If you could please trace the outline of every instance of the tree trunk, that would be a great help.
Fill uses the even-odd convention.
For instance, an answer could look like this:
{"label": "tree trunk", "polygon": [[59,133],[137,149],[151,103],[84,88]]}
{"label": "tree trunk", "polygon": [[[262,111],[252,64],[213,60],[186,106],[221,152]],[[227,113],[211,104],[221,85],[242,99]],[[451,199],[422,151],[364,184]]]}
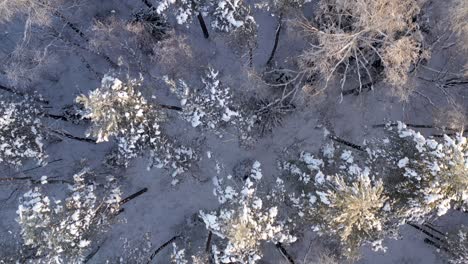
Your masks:
{"label": "tree trunk", "polygon": [[[63,37],[58,31],[51,27],[52,35],[61,40],[69,45],[73,46],[86,51],[92,54],[97,56],[101,56],[114,68],[119,68],[119,66],[114,62],[106,55],[92,50],[87,47],[81,45],[71,41]],[[87,62],[85,61],[84,63],[86,64]],[[83,57],[82,60],[83,62]]]}
{"label": "tree trunk", "polygon": [[169,240],[164,243],[153,252],[149,258],[149,261],[146,263],[148,264],[152,263],[151,262],[158,253],[167,246],[178,238],[180,237],[180,235],[176,235]]}
{"label": "tree trunk", "polygon": [[119,202],[119,205],[122,205],[128,202],[133,199],[134,199],[148,191],[148,188],[144,188],[139,191],[123,199]]}
{"label": "tree trunk", "polygon": [[58,135],[66,137],[72,139],[89,143],[96,144],[98,143],[94,140],[89,138],[84,138],[75,136],[63,131],[55,130],[50,130],[50,132],[51,132]]}
{"label": "tree trunk", "polygon": [[[70,28],[76,33],[83,39],[86,41],[84,42],[89,42],[89,38],[85,35],[83,31],[80,30],[78,26],[71,22],[61,13],[57,10],[50,6],[46,3],[44,1],[40,1],[42,4],[52,10],[52,14],[60,19]],[[104,57],[114,68],[116,65],[107,55],[97,53],[100,55]],[[64,39],[62,38],[61,38],[62,40]]]}
{"label": "tree trunk", "polygon": [[281,31],[282,25],[282,14],[280,14],[278,22],[278,25],[276,30],[275,39],[274,45],[269,58],[266,64],[268,66],[270,65],[274,58],[277,48],[279,41],[279,36]]}
{"label": "tree trunk", "polygon": [[280,252],[283,256],[283,258],[284,256],[286,260],[287,259],[290,264],[295,264],[295,263],[292,257],[286,250],[282,245],[281,243],[279,243],[275,244],[275,245]]}
{"label": "tree trunk", "polygon": [[329,135],[329,138],[332,140],[345,145],[360,151],[365,151],[365,149],[361,146],[350,142],[340,138],[334,135]]}
{"label": "tree trunk", "polygon": [[142,0],[143,3],[149,8],[153,9],[153,5],[147,0]]}
{"label": "tree trunk", "polygon": [[70,28],[87,42],[89,42],[89,40],[85,35],[75,24],[71,22],[61,13],[56,9],[47,4],[48,3],[42,0],[39,0],[40,3],[46,7],[51,11],[53,15],[59,18],[64,22],[66,23],[66,25]]}
{"label": "tree trunk", "polygon": [[208,252],[206,253],[210,252],[211,248],[212,233],[210,230],[209,232],[205,246],[205,252]]}
{"label": "tree trunk", "polygon": [[87,42],[89,42],[89,40],[81,30],[74,24],[67,19],[64,15],[59,12],[55,10],[54,12],[53,10],[53,14],[58,17],[63,21],[64,21],[69,28],[70,28],[82,38]]}
{"label": "tree trunk", "polygon": [[197,16],[199,22],[203,32],[205,38],[209,38],[209,33],[203,17],[201,13],[199,12]]}
{"label": "tree trunk", "polygon": [[183,109],[181,107],[169,105],[161,104],[156,104],[160,107],[164,109],[166,109],[178,111],[182,111]]}
{"label": "tree trunk", "polygon": [[[0,90],[6,91],[7,92],[12,93],[18,96],[24,97],[28,97],[27,96],[26,94],[9,87],[4,86],[0,84]],[[48,104],[50,103],[46,100],[39,98],[32,97],[33,100],[44,104]]]}

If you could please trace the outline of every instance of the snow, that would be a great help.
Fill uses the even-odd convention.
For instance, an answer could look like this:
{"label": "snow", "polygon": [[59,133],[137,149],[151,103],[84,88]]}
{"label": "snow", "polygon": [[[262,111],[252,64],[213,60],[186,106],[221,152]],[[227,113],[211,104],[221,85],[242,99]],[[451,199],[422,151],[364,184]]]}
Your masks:
{"label": "snow", "polygon": [[432,194],[425,197],[425,202],[429,204],[434,202],[442,198],[443,198],[443,196],[439,194]]}
{"label": "snow", "polygon": [[319,170],[315,177],[315,183],[318,184],[323,184],[325,181],[325,175],[320,171]]}
{"label": "snow", "polygon": [[317,199],[316,196],[312,195],[310,195],[309,200],[310,205],[312,206],[316,203]]}
{"label": "snow", "polygon": [[263,176],[261,170],[261,166],[260,162],[257,161],[256,160],[252,166],[251,177],[256,180],[259,181]]}
{"label": "snow", "polygon": [[201,118],[205,116],[205,113],[201,111],[195,111],[193,114],[191,121],[191,123],[192,127],[196,127],[202,124],[201,119]]}
{"label": "snow", "polygon": [[348,163],[353,163],[354,161],[354,159],[351,151],[347,150],[344,150],[346,151],[342,151],[344,152],[342,153],[340,158],[344,161],[346,161]]}
{"label": "snow", "polygon": [[215,230],[219,230],[219,226],[217,222],[217,217],[214,215],[210,214],[206,214],[201,211],[199,212],[200,216],[205,223],[208,228]]}
{"label": "snow", "polygon": [[224,192],[225,192],[224,194],[225,198],[229,200],[232,199],[238,195],[234,188],[230,186],[227,186]]}
{"label": "snow", "polygon": [[353,175],[357,175],[362,174],[361,169],[357,164],[351,164],[348,169],[350,174]]}
{"label": "snow", "polygon": [[48,183],[47,178],[48,180],[48,177],[44,175],[45,176],[41,176],[40,180],[41,184],[47,184]]}
{"label": "snow", "polygon": [[319,170],[322,165],[323,167],[323,161],[320,159],[316,159],[311,153],[303,152],[305,153],[301,153],[301,160],[302,160],[306,163],[308,168],[311,170]]}
{"label": "snow", "polygon": [[405,168],[409,161],[408,157],[406,157],[398,161],[398,164],[397,164],[399,168]]}
{"label": "snow", "polygon": [[323,192],[317,191],[316,193],[319,197],[321,202],[327,205],[330,205],[330,202],[328,198],[328,194]]}
{"label": "snow", "polygon": [[323,149],[323,153],[324,157],[329,158],[327,159],[332,159],[334,157],[335,149],[334,145],[331,141],[331,143],[326,144],[324,148]]}
{"label": "snow", "polygon": [[236,116],[240,116],[238,112],[232,111],[228,108],[225,108],[225,112],[222,117],[222,120],[226,122],[230,121],[233,116],[235,117]]}

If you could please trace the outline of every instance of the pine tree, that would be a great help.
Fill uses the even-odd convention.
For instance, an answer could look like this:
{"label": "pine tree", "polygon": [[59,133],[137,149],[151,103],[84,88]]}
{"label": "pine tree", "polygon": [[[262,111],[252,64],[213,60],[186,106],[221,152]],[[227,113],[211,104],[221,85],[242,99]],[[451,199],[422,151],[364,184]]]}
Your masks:
{"label": "pine tree", "polygon": [[84,106],[82,113],[83,117],[91,120],[92,125],[88,132],[88,136],[96,137],[98,142],[108,141],[110,137],[114,137],[118,144],[117,163],[128,167],[131,159],[141,155],[147,149],[150,153],[150,163],[148,167],[171,168],[173,177],[187,170],[196,156],[192,149],[184,146],[178,146],[164,134],[161,125],[167,118],[164,109],[170,107],[149,103],[137,89],[142,85],[143,79],[130,79],[124,83],[117,78],[110,76],[105,76],[102,81],[101,86],[87,95],[78,96],[76,101]]}
{"label": "pine tree", "polygon": [[278,207],[274,205],[270,206],[269,196],[261,197],[256,185],[259,184],[262,177],[260,165],[258,161],[253,164],[250,175],[245,181],[243,188],[239,192],[229,186],[224,189],[220,186],[217,180],[215,191],[219,200],[223,205],[221,209],[216,212],[206,213],[201,211],[200,216],[203,220],[207,229],[221,239],[222,245],[216,244],[212,246],[212,250],[216,263],[227,263],[236,262],[253,264],[262,258],[261,245],[265,243],[271,243],[275,244],[280,243],[288,244],[296,241],[296,237],[289,234],[289,227],[286,219],[282,220],[279,211]]}
{"label": "pine tree", "polygon": [[[113,215],[118,213],[121,192],[113,177],[108,177],[104,189],[104,193],[97,189],[97,184],[89,180],[92,174],[88,169],[84,169],[73,176],[74,182],[70,188],[70,192],[65,200],[52,200],[52,196],[46,195],[41,187],[35,187],[24,194],[20,202],[17,213],[24,245],[35,250],[35,255],[45,263],[61,263],[65,262],[76,263],[82,261],[85,254],[97,232],[105,231]],[[43,177],[42,182],[46,183],[47,179]]]}
{"label": "pine tree", "polygon": [[[418,132],[408,128],[405,124],[399,122],[397,128],[388,128],[391,134],[390,141],[386,144],[382,145],[382,149],[386,148],[387,152],[374,152],[375,159],[388,159],[387,165],[392,163],[395,177],[392,188],[395,196],[400,198],[402,203],[400,209],[409,220],[421,221],[433,214],[440,216],[445,215],[450,208],[468,210],[468,143],[466,138],[460,134],[453,136],[444,135],[443,139],[426,138]],[[390,149],[387,145],[393,145]]]}

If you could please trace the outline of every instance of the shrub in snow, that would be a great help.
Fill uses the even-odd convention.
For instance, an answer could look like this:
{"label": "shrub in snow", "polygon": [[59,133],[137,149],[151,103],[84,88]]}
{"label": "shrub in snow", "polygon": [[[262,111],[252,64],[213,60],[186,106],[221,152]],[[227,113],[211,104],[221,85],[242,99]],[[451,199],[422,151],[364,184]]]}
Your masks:
{"label": "shrub in snow", "polygon": [[317,205],[317,213],[322,222],[321,228],[327,232],[338,235],[341,241],[348,249],[352,251],[365,242],[374,241],[380,239],[382,235],[384,226],[387,216],[385,209],[385,204],[387,197],[385,196],[382,181],[372,181],[368,176],[360,175],[355,179],[351,180],[342,176],[333,176],[320,188],[316,192],[319,197]]}
{"label": "shrub in snow", "polygon": [[[157,43],[153,46],[151,58],[152,61],[157,63],[165,73],[167,73],[171,76],[178,76],[182,75],[187,72],[193,73],[192,72],[195,66],[194,55],[191,47],[186,36],[176,34],[175,30],[167,33],[167,37]],[[195,62],[198,64],[199,62]]]}
{"label": "shrub in snow", "polygon": [[46,135],[40,120],[41,113],[39,108],[31,101],[27,99],[17,102],[12,101],[6,98],[0,97],[0,163],[5,163],[17,167],[21,166],[26,159],[34,159],[40,164],[44,163],[47,156],[44,151],[43,146],[43,141]]}
{"label": "shrub in snow", "polygon": [[199,89],[191,89],[183,80],[179,80],[177,84],[172,80],[165,78],[166,83],[170,85],[175,94],[181,99],[181,104],[183,108],[182,117],[189,122],[194,127],[201,127],[210,129],[218,133],[222,126],[229,124],[248,131],[251,123],[249,118],[245,117],[239,106],[234,101],[230,88],[223,84],[219,79],[219,72],[209,66],[206,75],[202,80],[204,86]]}
{"label": "shrub in snow", "polygon": [[[157,4],[156,11],[159,14],[170,13],[175,14],[176,19],[178,24],[182,25],[187,24],[191,22],[194,16],[198,15],[198,13],[206,11],[211,3],[206,0],[162,0]],[[169,11],[172,5],[175,10],[170,12]]]}
{"label": "shrub in snow", "polygon": [[220,192],[220,186],[216,186],[215,193],[218,195],[225,195],[219,202],[223,202],[223,207],[216,212],[206,213],[201,211],[200,216],[205,223],[207,229],[211,231],[222,240],[223,245],[221,249],[214,245],[212,250],[215,258],[215,263],[230,263],[234,262],[245,263],[255,263],[263,256],[260,248],[263,243],[283,243],[287,244],[295,241],[297,238],[289,234],[289,229],[286,221],[279,220],[278,206],[268,206],[268,199],[262,198],[256,186],[262,177],[260,166],[260,162],[255,162],[250,175],[246,180],[241,191],[235,191],[233,187],[228,186]]}
{"label": "shrub in snow", "polygon": [[215,29],[226,32],[231,32],[239,29],[256,27],[255,20],[250,14],[250,9],[245,5],[243,0],[220,0],[217,4],[213,13],[214,18],[211,25]]}
{"label": "shrub in snow", "polygon": [[323,150],[322,155],[325,161],[305,152],[301,153],[299,160],[283,163],[282,168],[302,183],[298,186],[300,194],[298,195],[293,192],[288,192],[293,206],[298,212],[299,217],[298,221],[305,221],[305,225],[312,225],[314,230],[327,235],[337,236],[345,250],[345,254],[349,257],[353,256],[361,244],[374,242],[382,237],[387,231],[385,226],[390,215],[386,207],[388,198],[385,193],[382,180],[372,180],[369,175],[370,171],[367,167],[362,168],[356,164],[355,158],[351,151],[347,150],[337,152],[333,144],[329,144]]}
{"label": "shrub in snow", "polygon": [[76,98],[76,102],[84,106],[83,117],[91,120],[93,124],[91,128],[87,131],[88,136],[92,136],[97,138],[97,142],[104,142],[109,140],[109,137],[115,136],[125,136],[127,134],[136,134],[131,142],[135,142],[142,139],[145,135],[143,133],[155,134],[155,136],[160,135],[159,125],[165,118],[164,112],[159,109],[155,109],[152,105],[148,104],[146,100],[138,90],[134,89],[141,85],[142,79],[134,79],[124,83],[117,78],[110,76],[105,76],[102,80],[100,88],[89,92],[88,96],[82,95]]}
{"label": "shrub in snow", "polygon": [[208,13],[213,6],[212,14],[213,18],[212,24],[212,28],[218,30],[225,32],[231,32],[237,30],[237,29],[250,28],[255,26],[255,20],[250,14],[250,9],[244,4],[243,0],[226,0],[218,1],[196,0],[163,0],[158,3],[155,11],[159,14],[175,14],[177,23],[181,25],[190,23],[193,19],[193,17],[201,13]]}
{"label": "shrub in snow", "polygon": [[114,15],[100,19],[94,20],[91,28],[90,35],[89,46],[93,52],[101,54],[109,54],[113,65],[124,66],[131,68],[143,69],[148,57],[148,53],[152,52],[153,45],[162,40],[166,33],[167,27],[164,21],[158,15],[151,12],[141,12],[136,14],[135,19],[131,21],[126,20]]}
{"label": "shrub in snow", "polygon": [[403,123],[399,122],[396,129],[388,129],[393,133],[389,144],[395,144],[397,148],[382,147],[388,149],[387,153],[383,152],[376,152],[372,154],[377,158],[384,158],[390,161],[401,176],[396,182],[395,196],[400,197],[403,202],[401,209],[409,220],[422,220],[434,212],[439,216],[443,215],[451,208],[456,208],[464,210],[468,210],[468,145],[467,138],[461,135],[453,136],[444,135],[442,139],[426,138],[419,133],[406,127]]}
{"label": "shrub in snow", "polygon": [[121,192],[113,177],[108,177],[104,192],[98,191],[95,183],[89,181],[90,172],[86,169],[73,176],[75,182],[70,188],[70,193],[64,201],[59,200],[51,201],[50,197],[44,194],[40,187],[36,187],[23,195],[17,212],[18,216],[17,220],[21,227],[21,234],[25,245],[36,250],[36,255],[45,263],[74,263],[82,261],[83,256],[96,232],[103,231],[109,223],[110,218],[118,212]]}
{"label": "shrub in snow", "polygon": [[98,142],[108,141],[110,137],[114,137],[118,145],[117,159],[119,164],[127,166],[130,160],[140,155],[147,149],[150,154],[150,163],[149,167],[167,167],[173,169],[173,176],[185,171],[190,167],[191,163],[196,157],[192,149],[182,146],[177,146],[163,134],[160,125],[165,119],[166,115],[162,108],[155,104],[150,104],[137,89],[141,85],[142,79],[136,80],[129,80],[125,83],[114,77],[110,76],[105,76],[102,81],[100,88],[89,92],[88,96],[84,95],[79,96],[76,101],[84,106],[83,117],[90,119],[93,125],[88,131],[88,135],[96,137]]}

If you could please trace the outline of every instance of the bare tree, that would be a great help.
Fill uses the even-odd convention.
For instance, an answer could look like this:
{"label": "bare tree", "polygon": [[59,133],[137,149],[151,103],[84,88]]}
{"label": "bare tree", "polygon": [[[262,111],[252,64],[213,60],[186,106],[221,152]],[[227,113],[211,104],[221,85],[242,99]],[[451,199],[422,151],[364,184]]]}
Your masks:
{"label": "bare tree", "polygon": [[468,49],[468,12],[468,5],[466,1],[460,0],[453,0],[453,5],[449,8],[451,8],[451,22],[452,28],[459,38],[459,40],[463,49]]}
{"label": "bare tree", "polygon": [[58,60],[57,55],[52,50],[57,40],[52,40],[45,46],[40,43],[20,43],[6,59],[5,62],[4,72],[9,84],[13,86],[17,89],[22,89],[41,78],[54,79],[56,78],[56,72],[53,71],[51,66]]}
{"label": "bare tree", "polygon": [[[468,2],[461,0],[455,0],[450,8],[450,21],[449,21],[453,31],[455,32],[458,38],[459,45],[464,53],[468,55]],[[468,75],[468,62],[465,62],[463,73],[466,78]]]}
{"label": "bare tree", "polygon": [[[84,51],[89,54],[101,57],[111,64],[112,67],[117,66],[109,57],[104,54],[91,51],[86,45],[81,45],[80,42],[89,42],[89,38],[82,29],[63,13],[68,9],[77,9],[79,6],[79,1],[47,0],[20,0],[18,1],[3,1],[0,4],[0,12],[5,15],[0,19],[0,23],[8,22],[11,18],[21,15],[25,24],[22,38],[19,39],[15,48],[8,56],[6,66],[4,71],[11,82],[16,85],[24,85],[36,79],[43,73],[49,73],[49,65],[53,64],[56,54],[52,51],[61,50],[68,50],[76,53],[88,69],[95,75],[100,75],[90,64],[82,53]],[[66,33],[67,30],[76,36],[80,41]],[[35,42],[30,40],[34,38]]]}
{"label": "bare tree", "polygon": [[[376,1],[372,0],[340,1],[334,0],[321,0],[317,16],[317,22],[311,22],[305,19],[298,23],[306,35],[311,39],[309,48],[299,58],[299,68],[308,75],[314,75],[319,72],[323,78],[326,86],[333,76],[339,74],[341,78],[341,88],[344,88],[350,73],[356,75],[360,90],[367,83],[375,83],[380,78],[393,85],[400,86],[406,82],[406,77],[411,67],[416,61],[421,51],[422,36],[419,30],[416,18],[420,11],[422,1],[412,0],[380,0]],[[403,99],[407,99],[407,93],[400,91],[394,93]]]}
{"label": "bare tree", "polygon": [[467,132],[468,124],[468,114],[466,110],[460,105],[454,105],[444,108],[442,108],[435,112],[434,118],[434,122],[436,126],[441,128],[449,132],[455,132],[463,134],[465,132]]}
{"label": "bare tree", "polygon": [[91,30],[92,34],[89,43],[89,47],[97,53],[112,54],[112,60],[117,62],[119,66],[126,66],[130,69],[136,68],[141,72],[145,70],[145,59],[152,52],[152,48],[165,34],[166,26],[164,21],[160,20],[160,17],[155,13],[142,12],[137,14],[135,19],[132,21],[125,20],[113,15],[100,20],[95,20]]}
{"label": "bare tree", "polygon": [[62,1],[58,0],[22,0],[14,1],[2,0],[0,3],[0,22],[3,23],[10,21],[14,17],[19,14],[25,14],[27,17],[27,23],[30,23],[42,25],[51,23],[51,18],[50,11],[56,7]]}
{"label": "bare tree", "polygon": [[168,32],[167,37],[155,44],[154,45],[152,51],[151,60],[158,63],[165,71],[167,74],[173,78],[179,78],[187,73],[191,73],[195,67],[200,66],[195,63],[194,54],[188,40],[185,36],[177,34],[174,30],[170,32]]}

